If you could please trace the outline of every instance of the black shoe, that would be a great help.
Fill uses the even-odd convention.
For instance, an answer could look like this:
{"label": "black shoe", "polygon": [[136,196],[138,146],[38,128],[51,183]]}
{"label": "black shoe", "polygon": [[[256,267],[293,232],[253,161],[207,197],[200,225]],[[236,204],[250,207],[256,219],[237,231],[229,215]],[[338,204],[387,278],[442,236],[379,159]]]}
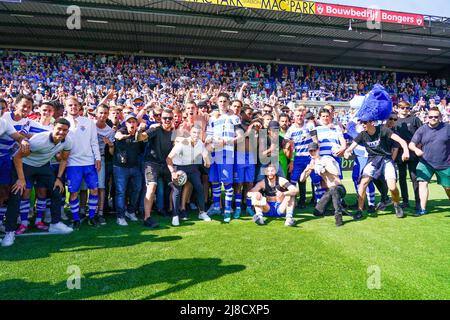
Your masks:
{"label": "black shoe", "polygon": [[80,220],[74,220],[72,223],[71,228],[74,230],[79,230],[80,228],[81,223]]}
{"label": "black shoe", "polygon": [[392,205],[392,200],[389,198],[384,201],[379,202],[376,206],[376,210],[379,211],[384,211],[388,206]]}
{"label": "black shoe", "polygon": [[106,225],[106,221],[103,215],[98,215],[98,223],[101,225]]}
{"label": "black shoe", "polygon": [[353,219],[355,220],[359,220],[363,218],[363,214],[361,210],[357,210],[355,214],[353,215]]}
{"label": "black shoe", "polygon": [[159,224],[151,217],[150,217],[145,220],[144,221],[144,226],[151,228],[158,228],[159,226]]}
{"label": "black shoe", "polygon": [[335,214],[336,226],[338,227],[343,225],[342,215],[341,213],[337,213]]}
{"label": "black shoe", "polygon": [[372,205],[368,207],[367,213],[371,215],[375,214],[376,212],[375,206]]}
{"label": "black shoe", "polygon": [[404,218],[404,213],[402,207],[398,205],[394,205],[395,214],[397,218]]}
{"label": "black shoe", "polygon": [[325,214],[323,215],[328,216],[333,216],[334,214],[334,210],[332,209],[326,209]]}
{"label": "black shoe", "polygon": [[323,214],[316,209],[314,209],[313,215],[316,217],[322,217],[325,215]]}
{"label": "black shoe", "polygon": [[400,206],[402,209],[409,208],[409,203],[407,202],[402,202],[400,205]]}
{"label": "black shoe", "polygon": [[99,225],[96,218],[95,217],[91,219],[88,219],[88,225],[95,227],[98,227]]}
{"label": "black shoe", "polygon": [[180,210],[180,214],[179,215],[180,219],[184,221],[188,220],[188,215],[186,210]]}

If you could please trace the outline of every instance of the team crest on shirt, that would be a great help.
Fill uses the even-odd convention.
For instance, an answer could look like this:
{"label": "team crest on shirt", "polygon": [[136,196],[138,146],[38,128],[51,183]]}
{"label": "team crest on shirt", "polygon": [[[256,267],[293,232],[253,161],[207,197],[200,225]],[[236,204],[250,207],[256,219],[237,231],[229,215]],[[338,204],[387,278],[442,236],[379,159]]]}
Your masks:
{"label": "team crest on shirt", "polygon": [[83,132],[84,131],[86,130],[86,126],[80,126],[80,128]]}

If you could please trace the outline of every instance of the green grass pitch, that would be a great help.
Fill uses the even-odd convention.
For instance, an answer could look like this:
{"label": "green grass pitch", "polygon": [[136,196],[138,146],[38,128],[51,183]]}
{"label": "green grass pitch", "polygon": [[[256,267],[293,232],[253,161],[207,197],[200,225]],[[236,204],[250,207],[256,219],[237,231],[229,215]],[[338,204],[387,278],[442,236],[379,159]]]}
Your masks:
{"label": "green grass pitch", "polygon": [[[119,227],[111,217],[107,225],[94,229],[86,225],[69,236],[54,235],[18,237],[14,246],[0,249],[0,299],[265,299],[450,299],[450,270],[449,257],[450,203],[441,187],[434,183],[430,187],[429,215],[416,218],[412,209],[407,210],[407,218],[397,219],[390,208],[374,218],[370,217],[354,223],[350,217],[344,217],[345,226],[338,228],[334,227],[334,217],[313,218],[311,209],[296,211],[297,226],[285,228],[283,219],[270,220],[265,226],[256,226],[248,215],[227,225],[218,220],[208,223],[197,220],[196,214],[191,213],[189,221],[182,223],[180,227],[171,227],[169,219],[157,217],[163,228],[155,230],[144,229],[140,223],[132,223],[127,227]],[[345,182],[349,194],[347,203],[353,203],[356,197],[348,171]],[[80,268],[80,289],[68,289],[67,284],[76,284],[72,267]]]}

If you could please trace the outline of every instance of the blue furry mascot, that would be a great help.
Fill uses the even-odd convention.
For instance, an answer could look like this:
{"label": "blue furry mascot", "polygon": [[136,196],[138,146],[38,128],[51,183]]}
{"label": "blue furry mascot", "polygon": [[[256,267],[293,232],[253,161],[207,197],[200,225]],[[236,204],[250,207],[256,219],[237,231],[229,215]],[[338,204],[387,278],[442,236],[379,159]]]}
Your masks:
{"label": "blue furry mascot", "polygon": [[[393,104],[389,95],[385,90],[383,86],[376,84],[372,90],[365,96],[355,96],[350,103],[351,107],[357,110],[356,115],[348,124],[347,129],[347,135],[354,139],[362,130],[362,127],[359,121],[383,121],[389,118],[392,111]],[[355,157],[355,164],[353,169],[352,178],[357,191],[362,171],[368,160],[368,155],[366,149],[362,146],[358,146],[354,151]],[[380,191],[382,199],[381,203],[388,202],[389,198],[387,195],[387,187],[384,181],[373,180],[368,186],[367,191],[369,209],[369,213],[374,211],[375,198],[375,183]],[[382,207],[376,209],[381,209]]]}
{"label": "blue furry mascot", "polygon": [[[354,139],[362,130],[361,125],[357,122],[362,121],[382,121],[388,119],[392,111],[392,101],[389,95],[385,90],[383,86],[376,84],[372,90],[365,97],[359,96],[355,96],[350,103],[351,107],[357,110],[356,115],[353,119],[350,120],[347,126],[347,133],[348,137]],[[362,146],[358,146],[354,151],[355,156],[355,161],[352,174],[352,178],[357,193],[362,170],[365,166],[368,160],[368,155],[366,149]],[[375,212],[375,187],[373,181],[368,185],[367,190],[369,212]]]}

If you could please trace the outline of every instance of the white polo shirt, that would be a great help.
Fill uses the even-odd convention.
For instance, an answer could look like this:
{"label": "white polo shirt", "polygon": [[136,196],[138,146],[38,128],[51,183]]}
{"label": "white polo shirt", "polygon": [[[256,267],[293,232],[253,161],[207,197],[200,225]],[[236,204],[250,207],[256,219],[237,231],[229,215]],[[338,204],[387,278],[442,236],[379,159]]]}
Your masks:
{"label": "white polo shirt", "polygon": [[176,153],[173,159],[174,165],[180,166],[193,165],[197,165],[202,164],[202,154],[205,149],[203,142],[199,139],[198,141],[193,147],[190,141],[188,144],[181,142],[176,143],[173,149]]}
{"label": "white polo shirt", "polygon": [[31,137],[29,141],[31,154],[27,157],[23,158],[23,163],[35,167],[41,167],[49,163],[52,158],[58,153],[62,151],[70,151],[72,148],[72,140],[67,136],[65,140],[60,142],[57,144],[53,143],[52,133],[47,132],[43,132],[35,135]]}

